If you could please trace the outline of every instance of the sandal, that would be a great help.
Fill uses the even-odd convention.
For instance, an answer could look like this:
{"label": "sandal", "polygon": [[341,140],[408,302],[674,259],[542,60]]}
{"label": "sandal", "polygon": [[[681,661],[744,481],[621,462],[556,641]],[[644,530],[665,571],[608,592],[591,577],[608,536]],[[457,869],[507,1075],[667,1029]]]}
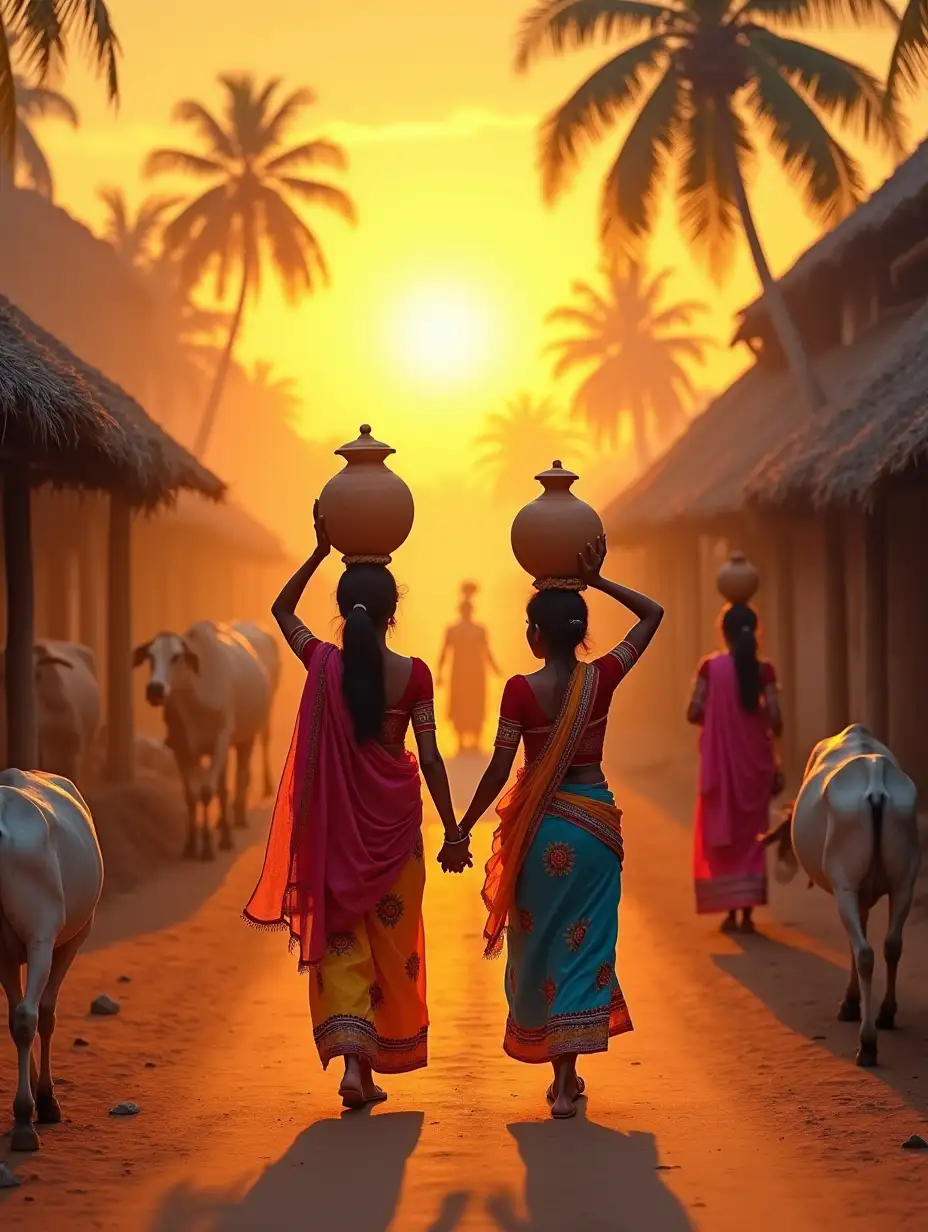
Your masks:
{"label": "sandal", "polygon": [[[578,1075],[577,1078],[577,1091],[574,1097],[575,1102],[584,1095],[586,1089],[584,1079]],[[554,1089],[554,1081],[546,1091],[546,1098],[549,1103],[553,1103],[555,1098]]]}
{"label": "sandal", "polygon": [[360,1089],[341,1086],[339,1090],[343,1106],[349,1109],[359,1109],[371,1104],[376,1104],[387,1100],[389,1094],[380,1087],[375,1087],[376,1094],[370,1097],[365,1097]]}

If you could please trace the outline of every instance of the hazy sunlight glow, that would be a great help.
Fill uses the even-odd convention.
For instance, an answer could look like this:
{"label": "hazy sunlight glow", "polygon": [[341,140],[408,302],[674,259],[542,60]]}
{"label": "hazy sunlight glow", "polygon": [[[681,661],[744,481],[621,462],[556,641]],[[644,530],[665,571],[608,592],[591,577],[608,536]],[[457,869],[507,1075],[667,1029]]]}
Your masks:
{"label": "hazy sunlight glow", "polygon": [[412,378],[437,384],[456,385],[486,371],[490,349],[490,326],[488,306],[466,288],[449,286],[433,286],[418,288],[397,305],[391,323],[391,347],[395,359]]}

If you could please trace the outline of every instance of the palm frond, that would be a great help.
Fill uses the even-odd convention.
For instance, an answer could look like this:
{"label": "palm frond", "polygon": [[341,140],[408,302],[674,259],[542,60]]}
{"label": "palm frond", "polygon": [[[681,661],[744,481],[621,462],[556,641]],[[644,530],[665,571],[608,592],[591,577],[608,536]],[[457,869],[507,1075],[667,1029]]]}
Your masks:
{"label": "palm frond", "polygon": [[758,125],[765,130],[782,166],[801,193],[808,212],[825,226],[832,226],[850,213],[865,196],[865,183],[858,163],[829,132],[818,115],[797,89],[779,72],[775,62],[756,52],[752,62],[753,79],[746,93],[745,100]]}
{"label": "palm frond", "polygon": [[212,157],[218,161],[235,159],[237,152],[230,136],[223,128],[219,121],[209,112],[205,106],[195,100],[182,100],[175,105],[172,113],[175,122],[191,125],[200,135]]}
{"label": "palm frond", "polygon": [[292,193],[305,202],[320,205],[337,214],[352,225],[356,224],[357,216],[355,207],[350,197],[342,190],[332,185],[283,175],[280,182]]}
{"label": "palm frond", "polygon": [[346,151],[336,143],[323,139],[318,139],[293,148],[271,159],[264,164],[264,172],[275,175],[296,170],[304,166],[322,166],[341,171],[347,170],[349,163]]}
{"label": "palm frond", "polygon": [[[59,7],[62,25],[67,32],[73,26],[77,26],[87,52],[99,73],[105,78],[109,102],[119,104],[118,57],[121,52],[120,44],[113,28],[107,3],[103,0],[60,0]],[[33,1],[29,8],[34,10],[45,5]]]}
{"label": "palm frond", "polygon": [[53,196],[54,187],[51,168],[42,149],[28,125],[20,119],[16,127],[15,168],[24,173],[26,185],[42,196],[50,200]]}
{"label": "palm frond", "polygon": [[898,27],[899,17],[889,0],[746,0],[737,11],[741,20],[759,18],[785,28],[834,28],[844,26],[857,28],[878,23]]}
{"label": "palm frond", "polygon": [[664,35],[655,35],[625,50],[595,71],[543,124],[539,149],[544,198],[551,203],[565,186],[571,172],[576,168],[585,149],[599,141],[613,125],[639,98],[649,77],[655,73],[666,53]]}
{"label": "palm frond", "polygon": [[16,136],[16,96],[15,81],[11,57],[10,45],[5,27],[3,11],[0,7],[0,162],[6,161],[12,169],[15,152]]}
{"label": "palm frond", "polygon": [[657,196],[663,180],[667,162],[684,116],[685,100],[681,83],[673,67],[669,66],[640,110],[604,183],[601,200],[601,234],[607,251],[628,251],[637,240],[650,233],[653,223]]}
{"label": "palm frond", "polygon": [[928,68],[928,0],[909,0],[904,9],[892,55],[887,80],[887,94],[896,102],[902,89],[913,92],[921,85]]}
{"label": "palm frond", "polygon": [[712,276],[717,282],[722,280],[730,264],[736,236],[740,228],[740,217],[730,172],[722,143],[727,142],[730,124],[735,134],[738,160],[744,175],[753,164],[755,153],[746,129],[737,114],[720,115],[714,105],[704,102],[692,111],[685,126],[682,153],[683,166],[678,193],[679,219],[682,232],[690,244],[704,253]]}
{"label": "palm frond", "polygon": [[200,177],[215,176],[223,173],[224,169],[219,161],[184,150],[168,148],[162,148],[149,152],[143,164],[142,173],[144,178],[152,178],[165,174],[180,173]]}
{"label": "palm frond", "polygon": [[604,322],[602,314],[591,312],[582,308],[567,306],[560,306],[547,313],[544,319],[545,324],[557,324],[562,323],[580,325],[591,333],[602,331]]}
{"label": "palm frond", "polygon": [[307,225],[284,199],[271,189],[264,189],[261,195],[265,224],[265,235],[271,250],[273,263],[288,299],[295,301],[301,292],[313,292],[317,275],[323,285],[328,285],[330,278],[328,267],[317,239]]}
{"label": "palm frond", "polygon": [[756,26],[749,34],[749,52],[758,47],[792,85],[797,85],[825,115],[856,132],[866,141],[881,144],[897,157],[901,157],[904,149],[905,121],[892,96],[887,94],[881,82],[865,68],[821,49]]}
{"label": "palm frond", "polygon": [[6,20],[15,31],[18,56],[30,71],[30,76],[41,82],[46,80],[54,63],[60,63],[65,54],[65,41],[63,25],[56,0],[37,0],[26,5],[20,0],[13,11],[7,14]]}
{"label": "palm frond", "polygon": [[276,111],[262,126],[262,136],[264,148],[268,149],[278,144],[284,137],[301,111],[313,106],[317,100],[315,92],[306,86],[292,92],[281,104]]}
{"label": "palm frond", "polygon": [[17,109],[20,115],[26,119],[41,118],[56,119],[66,122],[76,129],[80,123],[79,114],[73,103],[60,92],[40,86],[31,86],[17,78],[16,87]]}
{"label": "palm frond", "polygon": [[525,14],[519,23],[515,64],[518,71],[525,71],[545,50],[558,54],[568,50],[583,47],[595,41],[658,30],[679,15],[671,6],[647,3],[642,0],[542,0]]}

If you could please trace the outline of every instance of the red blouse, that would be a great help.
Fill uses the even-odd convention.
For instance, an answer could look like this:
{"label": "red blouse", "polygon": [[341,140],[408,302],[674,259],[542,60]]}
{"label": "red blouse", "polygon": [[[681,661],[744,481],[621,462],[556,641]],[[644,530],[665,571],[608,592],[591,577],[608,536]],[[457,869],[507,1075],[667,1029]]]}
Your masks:
{"label": "red blouse", "polygon": [[[508,679],[501,701],[499,729],[495,743],[496,748],[517,749],[521,738],[524,743],[526,765],[530,764],[540,755],[554,726],[554,720],[544,713],[527,678],[521,675]],[[624,641],[607,654],[595,660],[599,673],[597,691],[592,706],[590,720],[571,764],[575,767],[598,765],[602,760],[609,708],[615,689],[637,660],[638,654],[630,642]]]}
{"label": "red blouse", "polygon": [[[379,743],[390,746],[404,745],[410,720],[415,734],[436,730],[433,682],[431,673],[426,663],[417,658],[411,658],[412,668],[408,682],[399,700],[386,708]],[[315,652],[323,643],[313,635],[305,625],[301,624],[292,632],[289,641],[291,648],[308,670]]]}
{"label": "red blouse", "polygon": [[[778,684],[774,667],[770,661],[760,660],[760,680],[761,690]],[[709,661],[714,656],[707,656],[701,660],[697,672],[697,677],[703,680],[708,688],[709,680]]]}

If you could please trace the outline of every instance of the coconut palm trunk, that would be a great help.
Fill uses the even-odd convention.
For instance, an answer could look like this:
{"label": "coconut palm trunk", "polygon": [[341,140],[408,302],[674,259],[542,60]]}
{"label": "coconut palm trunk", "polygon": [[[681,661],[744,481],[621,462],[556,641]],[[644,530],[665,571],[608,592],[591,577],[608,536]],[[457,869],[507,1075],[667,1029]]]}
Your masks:
{"label": "coconut palm trunk", "polygon": [[[804,393],[810,412],[816,412],[828,402],[825,393],[790,312],[780,285],[772,275],[753,217],[738,159],[734,128],[729,118],[728,122],[719,126],[722,131],[720,144],[727,163],[731,187],[768,309],[770,318],[794,378]],[[723,103],[718,110],[728,116],[727,104]]]}
{"label": "coconut palm trunk", "polygon": [[232,361],[234,350],[241,327],[250,283],[250,265],[244,260],[240,291],[234,315],[231,322],[227,342],[217,367],[213,383],[198,431],[194,447],[194,455],[202,462],[210,441]]}

